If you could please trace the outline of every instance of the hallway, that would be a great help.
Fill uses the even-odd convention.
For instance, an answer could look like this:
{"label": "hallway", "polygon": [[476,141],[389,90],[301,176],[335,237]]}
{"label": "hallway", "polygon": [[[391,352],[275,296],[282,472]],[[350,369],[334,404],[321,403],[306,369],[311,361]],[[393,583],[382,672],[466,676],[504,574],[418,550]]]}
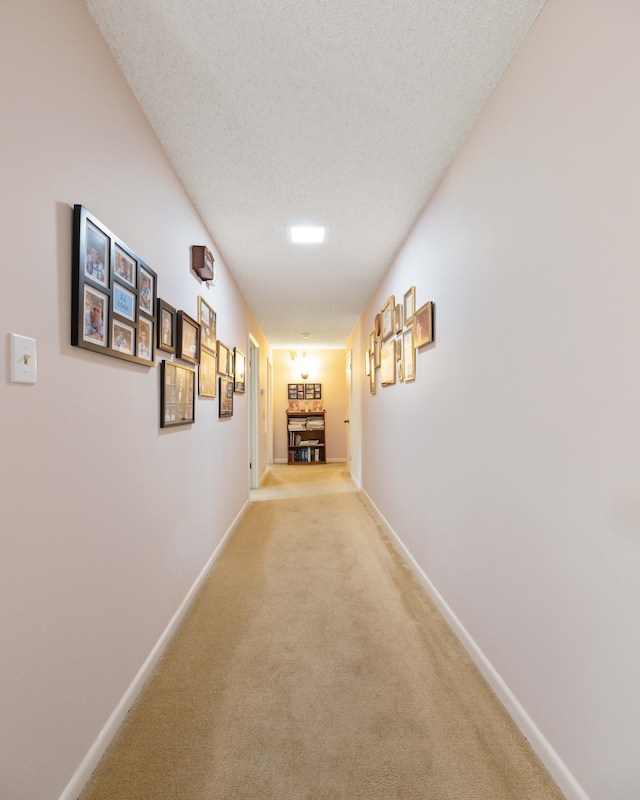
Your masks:
{"label": "hallway", "polygon": [[81,800],[326,800],[362,798],[369,800],[557,800],[562,796],[413,576],[397,556],[341,463],[299,468],[273,465],[177,632],[84,793]]}

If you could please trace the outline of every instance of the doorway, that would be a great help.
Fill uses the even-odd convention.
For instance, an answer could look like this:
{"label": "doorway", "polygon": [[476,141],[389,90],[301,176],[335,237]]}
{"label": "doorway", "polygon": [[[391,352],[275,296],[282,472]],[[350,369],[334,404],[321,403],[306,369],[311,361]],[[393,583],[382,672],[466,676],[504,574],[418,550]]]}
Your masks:
{"label": "doorway", "polygon": [[260,478],[259,454],[260,450],[259,443],[260,432],[259,427],[259,406],[260,390],[259,361],[259,344],[249,333],[249,363],[248,367],[249,411],[249,488],[254,489],[258,487]]}

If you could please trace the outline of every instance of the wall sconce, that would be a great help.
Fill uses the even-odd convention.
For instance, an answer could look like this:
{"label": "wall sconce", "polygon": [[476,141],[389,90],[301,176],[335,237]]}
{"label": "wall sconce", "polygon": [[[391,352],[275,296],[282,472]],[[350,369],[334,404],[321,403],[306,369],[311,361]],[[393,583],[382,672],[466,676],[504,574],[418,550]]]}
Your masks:
{"label": "wall sconce", "polygon": [[302,379],[305,380],[309,377],[309,371],[307,358],[305,352],[303,352],[302,357],[300,362],[301,376]]}

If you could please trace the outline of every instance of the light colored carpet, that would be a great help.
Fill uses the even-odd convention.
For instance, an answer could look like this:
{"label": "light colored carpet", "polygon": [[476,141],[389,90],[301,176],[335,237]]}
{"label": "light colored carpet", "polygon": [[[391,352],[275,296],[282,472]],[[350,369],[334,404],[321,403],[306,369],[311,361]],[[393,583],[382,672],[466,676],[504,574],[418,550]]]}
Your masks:
{"label": "light colored carpet", "polygon": [[215,566],[161,660],[82,795],[82,800],[468,800],[558,800],[563,797],[412,574],[394,551],[341,464],[274,467]]}

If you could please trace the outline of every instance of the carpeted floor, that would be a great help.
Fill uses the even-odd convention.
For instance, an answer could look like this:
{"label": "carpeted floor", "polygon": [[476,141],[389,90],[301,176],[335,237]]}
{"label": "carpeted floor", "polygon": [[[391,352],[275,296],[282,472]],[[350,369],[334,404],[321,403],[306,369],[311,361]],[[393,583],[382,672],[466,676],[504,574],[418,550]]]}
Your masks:
{"label": "carpeted floor", "polygon": [[160,662],[83,793],[80,800],[434,800],[559,800],[563,797],[407,567],[400,560],[341,465],[274,466],[263,487],[253,493],[250,508],[213,569]]}

